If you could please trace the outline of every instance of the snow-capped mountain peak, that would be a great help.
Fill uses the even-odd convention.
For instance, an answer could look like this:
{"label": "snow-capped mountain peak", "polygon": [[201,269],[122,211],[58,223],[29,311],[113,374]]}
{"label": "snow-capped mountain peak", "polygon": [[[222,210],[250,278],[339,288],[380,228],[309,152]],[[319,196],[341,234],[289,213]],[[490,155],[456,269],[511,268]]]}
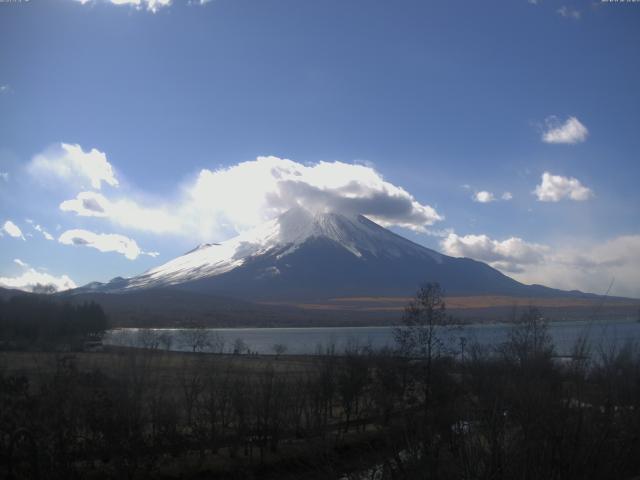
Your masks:
{"label": "snow-capped mountain peak", "polygon": [[432,261],[440,262],[442,256],[436,252],[417,245],[383,228],[361,215],[348,215],[332,212],[312,212],[300,207],[296,207],[269,221],[226,241],[216,244],[208,243],[202,244],[185,254],[129,280],[125,289],[140,288],[175,284],[193,281],[226,273],[243,265],[250,260],[260,256],[270,255],[279,260],[293,253],[310,240],[321,239],[343,249],[358,258],[386,256],[391,258],[405,256],[409,254],[430,257]]}
{"label": "snow-capped mountain peak", "polygon": [[410,296],[421,283],[438,280],[448,294],[469,295],[552,295],[557,293],[544,287],[523,285],[485,264],[470,259],[445,256],[393,233],[361,215],[349,215],[333,212],[313,212],[300,208],[294,208],[267,222],[219,244],[202,244],[189,252],[142,274],[128,279],[117,278],[106,284],[92,284],[77,290],[95,292],[120,293],[171,286],[183,290],[249,299],[299,301],[343,297]]}

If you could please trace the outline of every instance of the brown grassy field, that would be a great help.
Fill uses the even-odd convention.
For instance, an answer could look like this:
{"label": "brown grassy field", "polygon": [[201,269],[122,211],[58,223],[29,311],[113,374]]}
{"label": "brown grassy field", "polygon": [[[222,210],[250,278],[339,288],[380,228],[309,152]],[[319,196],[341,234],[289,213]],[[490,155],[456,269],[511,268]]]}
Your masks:
{"label": "brown grassy field", "polygon": [[[635,309],[640,308],[640,300],[617,298],[608,298],[604,299],[594,298],[561,297],[551,298],[531,298],[493,295],[495,296],[458,296],[446,297],[447,308],[455,310],[467,310],[534,306],[540,308],[607,309]],[[320,302],[295,304],[270,302],[269,305],[285,305],[294,306],[308,310],[368,311],[373,312],[401,312],[412,298],[406,297],[339,297]]]}
{"label": "brown grassy field", "polygon": [[62,361],[72,361],[77,369],[82,372],[100,370],[116,376],[130,373],[132,362],[136,362],[148,372],[163,378],[177,377],[187,371],[218,369],[235,371],[242,373],[253,371],[263,371],[268,366],[278,373],[294,374],[307,371],[312,362],[312,356],[287,355],[278,358],[274,355],[243,355],[196,353],[157,350],[153,351],[133,348],[108,346],[102,352],[79,352],[5,351],[0,352],[0,372],[9,375],[22,375],[35,379],[41,376],[47,377],[54,373]]}

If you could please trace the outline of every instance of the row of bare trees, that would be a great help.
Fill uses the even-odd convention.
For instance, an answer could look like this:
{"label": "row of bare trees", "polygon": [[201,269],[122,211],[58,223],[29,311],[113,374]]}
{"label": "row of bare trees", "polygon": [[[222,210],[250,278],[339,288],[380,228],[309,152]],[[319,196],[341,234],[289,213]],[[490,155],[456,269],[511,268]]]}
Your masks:
{"label": "row of bare trees", "polygon": [[[220,354],[224,353],[243,354],[250,353],[250,350],[242,338],[237,338],[228,346],[224,338],[218,333],[200,325],[193,325],[188,328],[179,329],[177,336],[172,330],[160,329],[139,329],[132,339],[132,346],[150,350],[186,350],[195,353],[211,353]],[[282,344],[274,344],[273,349],[274,353],[279,356],[286,352],[286,346]]]}

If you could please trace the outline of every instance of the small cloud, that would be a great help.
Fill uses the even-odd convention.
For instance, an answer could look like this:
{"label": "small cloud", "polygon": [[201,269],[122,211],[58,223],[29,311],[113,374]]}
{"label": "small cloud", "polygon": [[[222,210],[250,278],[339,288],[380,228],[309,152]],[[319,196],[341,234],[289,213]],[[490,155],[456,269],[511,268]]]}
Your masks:
{"label": "small cloud", "polygon": [[438,229],[426,228],[423,233],[429,236],[435,237],[444,238],[455,232],[452,228]]}
{"label": "small cloud", "polygon": [[511,237],[502,241],[492,239],[486,235],[470,235],[460,236],[452,232],[440,242],[442,248],[445,253],[452,256],[473,258],[488,263],[495,268],[510,272],[521,272],[524,265],[534,264],[542,262],[548,250],[548,246],[527,242],[517,237]]}
{"label": "small cloud", "polygon": [[60,210],[67,212],[73,212],[80,216],[105,217],[109,215],[105,212],[110,209],[111,203],[105,196],[95,192],[88,191],[84,192],[80,192],[74,199],[64,201],[59,205]]}
{"label": "small cloud", "polygon": [[33,220],[27,219],[26,221],[32,225],[33,229],[41,233],[46,240],[54,240],[54,237],[45,230],[42,226],[38,224],[34,224]]}
{"label": "small cloud", "polygon": [[586,140],[589,133],[587,127],[583,124],[575,117],[569,117],[563,124],[559,124],[557,118],[552,116],[547,118],[545,122],[547,126],[547,130],[543,133],[542,138],[543,142],[554,144],[574,144],[583,142]]}
{"label": "small cloud", "polygon": [[14,258],[14,263],[20,266],[20,267],[27,268],[29,267],[29,265],[21,260],[17,258],[15,260]]}
{"label": "small cloud", "polygon": [[570,7],[565,6],[561,6],[557,11],[557,13],[561,16],[565,18],[569,18],[575,20],[579,20],[581,17],[581,13],[580,11]]}
{"label": "small cloud", "polygon": [[68,275],[62,275],[58,277],[29,267],[26,263],[22,262],[18,258],[13,261],[27,270],[15,277],[0,277],[0,285],[8,288],[12,288],[37,293],[54,293],[60,291],[76,288],[75,282]]}
{"label": "small cloud", "polygon": [[484,203],[488,203],[492,202],[496,200],[494,194],[490,192],[486,191],[479,191],[474,195],[473,199],[475,202]]}
{"label": "small cloud", "polygon": [[136,241],[120,234],[99,234],[87,230],[77,229],[64,231],[57,240],[61,243],[67,245],[84,246],[96,249],[102,252],[116,252],[124,255],[127,259],[132,260],[137,258],[141,255],[149,255],[153,257],[157,256],[157,252],[145,252],[137,245]]}
{"label": "small cloud", "polygon": [[[170,0],[102,0],[103,3],[109,3],[115,5],[128,5],[133,7],[138,10],[145,8],[148,11],[155,13],[160,9],[171,5],[172,1]],[[74,0],[82,5],[99,1],[97,0]],[[199,3],[203,4],[206,3],[206,0]]]}
{"label": "small cloud", "polygon": [[548,172],[543,172],[541,184],[537,185],[533,193],[537,196],[538,200],[544,202],[557,202],[566,198],[576,201],[585,201],[593,196],[593,192],[588,188],[582,185],[580,181],[572,177],[566,177],[558,175],[553,175]]}
{"label": "small cloud", "polygon": [[53,176],[68,181],[77,180],[90,182],[92,188],[100,190],[103,183],[116,188],[119,184],[113,168],[108,161],[105,153],[94,148],[86,152],[77,144],[73,145],[63,143],[35,156],[28,165],[28,170],[31,175],[44,181],[48,177]]}
{"label": "small cloud", "polygon": [[474,202],[483,203],[488,203],[498,201],[498,200],[507,201],[511,200],[513,198],[511,192],[504,192],[499,198],[493,193],[489,191],[483,191],[485,190],[476,192],[472,198]]}
{"label": "small cloud", "polygon": [[7,84],[1,84],[0,87],[0,95],[9,93],[12,91],[11,87]]}
{"label": "small cloud", "polygon": [[0,180],[6,182],[10,181],[9,180],[9,173],[7,172],[0,172]]}
{"label": "small cloud", "polygon": [[21,238],[25,241],[25,238],[20,228],[10,220],[6,220],[2,227],[2,231],[3,231],[10,236],[14,238]]}

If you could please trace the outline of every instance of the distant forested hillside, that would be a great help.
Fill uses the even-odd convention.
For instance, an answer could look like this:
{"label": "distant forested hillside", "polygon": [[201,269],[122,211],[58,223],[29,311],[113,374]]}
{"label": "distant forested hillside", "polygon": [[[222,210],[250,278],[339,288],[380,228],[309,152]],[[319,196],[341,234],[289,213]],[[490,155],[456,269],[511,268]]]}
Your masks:
{"label": "distant forested hillside", "polygon": [[13,296],[7,299],[0,298],[0,348],[28,348],[66,344],[76,344],[85,340],[98,338],[109,326],[108,320],[101,306],[93,302],[88,302],[80,304],[72,304],[60,301],[44,295],[24,294]]}

